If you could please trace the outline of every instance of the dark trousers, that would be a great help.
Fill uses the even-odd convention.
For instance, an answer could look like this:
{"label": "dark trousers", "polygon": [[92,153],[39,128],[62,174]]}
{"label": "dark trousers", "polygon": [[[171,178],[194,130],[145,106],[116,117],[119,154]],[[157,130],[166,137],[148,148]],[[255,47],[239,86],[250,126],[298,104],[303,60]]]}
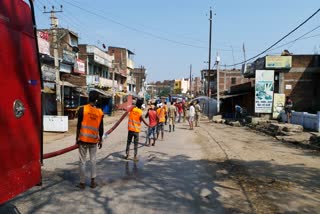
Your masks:
{"label": "dark trousers", "polygon": [[128,131],[127,145],[126,148],[126,154],[129,154],[130,146],[132,141],[132,137],[134,140],[134,156],[138,155],[137,154],[138,146],[139,136],[139,132]]}

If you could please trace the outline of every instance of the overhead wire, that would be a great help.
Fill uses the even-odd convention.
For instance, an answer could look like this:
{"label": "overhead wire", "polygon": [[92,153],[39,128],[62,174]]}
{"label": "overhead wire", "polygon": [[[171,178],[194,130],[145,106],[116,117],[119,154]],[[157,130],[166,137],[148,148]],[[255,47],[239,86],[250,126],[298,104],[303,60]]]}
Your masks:
{"label": "overhead wire", "polygon": [[[161,33],[170,34],[174,34],[179,36],[180,37],[187,39],[191,41],[197,42],[205,44],[208,42],[206,41],[201,40],[198,38],[194,38],[190,36],[187,36],[184,34],[173,32],[164,31],[160,29],[158,29],[152,26],[148,26],[141,24],[137,24],[144,28],[148,28],[148,29],[152,28]],[[104,9],[103,11],[96,8],[91,8],[94,9],[96,11],[97,11],[101,12],[105,14],[106,12]],[[75,3],[80,3],[74,0],[68,0],[69,2],[71,1]],[[66,0],[61,0],[64,1]]]}
{"label": "overhead wire", "polygon": [[70,2],[62,0],[66,3],[85,12],[98,17],[109,21],[113,23],[118,25],[136,32],[142,33],[149,36],[157,39],[166,41],[177,44],[187,46],[196,48],[200,48],[204,49],[208,47],[199,46],[186,43],[177,41],[175,40],[169,39],[165,37],[159,36],[149,32],[145,31],[139,29],[122,23],[110,18],[97,13],[93,12],[89,10],[74,4]]}
{"label": "overhead wire", "polygon": [[320,11],[320,8],[316,11],[304,21],[295,28],[288,33],[276,42],[266,49],[260,53],[248,59],[241,62],[229,65],[225,65],[228,67],[237,66],[235,65],[240,65],[256,58],[265,53],[271,49],[282,41],[298,29],[306,23]]}
{"label": "overhead wire", "polygon": [[270,49],[270,51],[278,49],[292,43],[296,43],[294,42],[304,39],[311,38],[313,37],[304,37],[307,35],[311,33],[320,28],[320,25],[316,27],[304,34],[292,41],[286,43],[282,45],[276,47],[272,49]]}

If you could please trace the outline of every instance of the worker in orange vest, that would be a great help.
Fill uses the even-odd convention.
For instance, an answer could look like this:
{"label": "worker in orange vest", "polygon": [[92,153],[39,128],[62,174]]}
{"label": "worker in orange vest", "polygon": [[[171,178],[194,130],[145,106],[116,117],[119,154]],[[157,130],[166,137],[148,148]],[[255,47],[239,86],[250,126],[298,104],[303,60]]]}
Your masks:
{"label": "worker in orange vest", "polygon": [[158,119],[157,132],[157,140],[161,131],[161,140],[163,140],[164,134],[164,127],[166,111],[166,108],[165,108],[163,103],[159,103],[161,104],[158,104],[157,115]]}
{"label": "worker in orange vest", "polygon": [[98,99],[98,93],[92,90],[89,94],[89,104],[86,105],[80,108],[78,114],[78,120],[76,136],[76,142],[79,146],[79,155],[80,159],[79,163],[80,175],[80,183],[76,186],[81,189],[85,189],[85,172],[86,154],[89,149],[89,153],[91,165],[91,182],[90,187],[94,188],[98,185],[95,181],[96,175],[96,158],[97,146],[100,150],[102,147],[102,138],[104,130],[103,125],[103,119],[104,115],[101,109],[95,107],[95,104]]}
{"label": "worker in orange vest", "polygon": [[133,138],[134,144],[134,161],[138,161],[137,155],[139,138],[139,134],[141,130],[141,122],[143,122],[148,126],[149,126],[143,118],[142,115],[143,113],[141,108],[142,108],[143,101],[141,99],[137,99],[135,107],[129,112],[128,127],[128,133],[126,150],[126,154],[125,159],[127,159],[129,158],[129,154],[130,146]]}

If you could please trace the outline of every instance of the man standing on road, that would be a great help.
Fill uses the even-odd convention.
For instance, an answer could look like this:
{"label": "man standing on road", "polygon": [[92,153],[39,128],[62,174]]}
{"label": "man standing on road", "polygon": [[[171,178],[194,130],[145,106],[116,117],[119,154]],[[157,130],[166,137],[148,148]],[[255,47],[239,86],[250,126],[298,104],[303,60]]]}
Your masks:
{"label": "man standing on road", "polygon": [[89,151],[90,158],[91,164],[91,182],[90,187],[94,188],[98,185],[95,181],[96,175],[96,160],[97,144],[99,149],[103,148],[102,147],[102,138],[104,130],[103,125],[103,117],[104,115],[101,109],[95,107],[98,97],[98,93],[92,90],[89,94],[89,104],[86,105],[80,108],[78,114],[78,119],[76,137],[76,142],[79,146],[80,162],[79,161],[80,177],[80,183],[76,186],[81,189],[85,189],[85,172],[86,156],[88,149]]}
{"label": "man standing on road", "polygon": [[132,139],[134,139],[134,161],[136,161],[138,160],[137,155],[139,138],[139,134],[141,130],[141,121],[145,123],[148,127],[149,126],[145,121],[142,116],[143,113],[141,109],[143,102],[141,99],[137,99],[136,104],[136,106],[131,110],[129,114],[128,125],[128,133],[126,150],[126,154],[125,159],[128,159],[129,157],[129,152]]}
{"label": "man standing on road", "polygon": [[193,104],[191,101],[189,109],[189,122],[190,130],[193,130],[193,124],[195,113],[195,109]]}
{"label": "man standing on road", "polygon": [[170,106],[168,110],[169,124],[169,132],[171,132],[171,129],[172,127],[174,132],[175,130],[175,119],[177,114],[176,105],[175,107],[175,102],[173,102]]}
{"label": "man standing on road", "polygon": [[198,127],[199,127],[199,121],[201,110],[201,108],[199,104],[199,100],[196,101],[195,110],[195,126]]}
{"label": "man standing on road", "polygon": [[[152,105],[151,106],[148,110],[147,114],[146,114],[145,118],[149,118],[148,138],[148,144],[147,142],[146,146],[150,146],[150,144],[153,146],[155,145],[156,138],[156,134],[157,120],[157,112],[155,111],[155,107],[156,106]],[[151,139],[153,139],[153,143],[152,144],[151,143]]]}
{"label": "man standing on road", "polygon": [[293,103],[289,96],[286,97],[285,106],[285,111],[287,118],[287,122],[290,123],[291,123],[292,110],[293,104]]}
{"label": "man standing on road", "polygon": [[163,140],[164,134],[164,130],[165,116],[166,112],[164,111],[166,111],[164,105],[163,107],[163,103],[161,103],[157,106],[159,106],[157,110],[158,125],[157,126],[157,140],[161,131],[161,140]]}

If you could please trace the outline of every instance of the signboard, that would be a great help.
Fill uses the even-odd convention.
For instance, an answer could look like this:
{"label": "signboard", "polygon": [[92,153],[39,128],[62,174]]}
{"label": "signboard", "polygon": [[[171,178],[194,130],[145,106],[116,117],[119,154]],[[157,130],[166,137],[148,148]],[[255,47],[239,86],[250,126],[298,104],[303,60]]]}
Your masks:
{"label": "signboard", "polygon": [[282,94],[274,93],[273,108],[273,119],[278,119],[279,116],[281,111],[284,109],[285,101],[285,94]]}
{"label": "signboard", "polygon": [[274,70],[256,70],[256,74],[255,78],[256,82],[255,87],[255,113],[272,113],[273,96],[274,88]]}
{"label": "signboard", "polygon": [[45,64],[43,64],[42,66],[41,64],[42,76],[43,80],[45,81],[49,81],[54,82],[56,79],[56,71],[54,67],[51,67]]}
{"label": "signboard", "polygon": [[71,65],[66,64],[62,63],[60,63],[60,72],[69,73],[71,73],[71,69],[72,69]]}
{"label": "signboard", "polygon": [[63,59],[65,62],[72,63],[72,64],[75,63],[75,53],[72,52],[67,50],[63,50]]}
{"label": "signboard", "polygon": [[285,68],[286,69],[290,69],[292,66],[292,56],[266,56],[266,62],[265,66],[266,68],[277,69],[281,69]]}
{"label": "signboard", "polygon": [[75,64],[74,67],[74,73],[85,74],[85,64],[83,60],[79,59],[77,59]]}
{"label": "signboard", "polygon": [[49,44],[48,39],[49,37],[48,32],[44,32],[38,31],[37,33],[37,37],[38,43],[39,53],[50,55],[50,42]]}
{"label": "signboard", "polygon": [[100,77],[96,75],[86,75],[86,84],[89,85],[98,85],[100,81],[99,82]]}

